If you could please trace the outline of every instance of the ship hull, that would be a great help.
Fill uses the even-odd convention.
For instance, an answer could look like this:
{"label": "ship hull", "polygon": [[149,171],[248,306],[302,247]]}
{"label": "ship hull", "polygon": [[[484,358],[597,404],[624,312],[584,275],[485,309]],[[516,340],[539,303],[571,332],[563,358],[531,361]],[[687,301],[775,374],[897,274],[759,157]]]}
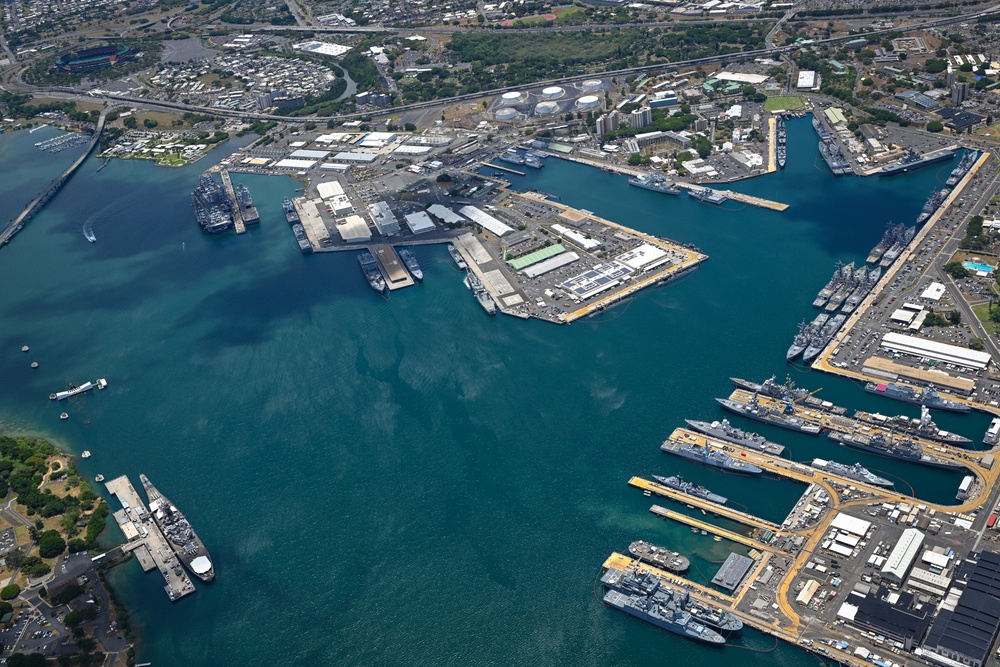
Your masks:
{"label": "ship hull", "polygon": [[798,432],[814,435],[818,435],[820,431],[819,427],[812,424],[800,424],[764,417],[754,413],[742,411],[728,404],[725,399],[716,399],[723,408],[732,413],[752,420]]}
{"label": "ship hull", "polygon": [[948,470],[959,470],[964,469],[964,466],[948,462],[931,459],[918,458],[897,454],[876,446],[871,445],[852,440],[842,439],[844,438],[831,437],[831,439],[846,447],[868,452],[887,458]]}

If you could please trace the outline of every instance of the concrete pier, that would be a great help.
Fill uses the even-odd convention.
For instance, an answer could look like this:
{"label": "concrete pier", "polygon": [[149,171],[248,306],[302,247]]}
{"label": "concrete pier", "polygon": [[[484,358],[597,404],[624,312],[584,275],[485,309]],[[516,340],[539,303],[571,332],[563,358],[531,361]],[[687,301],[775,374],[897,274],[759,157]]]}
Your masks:
{"label": "concrete pier", "polygon": [[778,525],[745,512],[704,500],[640,477],[632,477],[629,481],[629,485],[704,511],[710,514],[728,519],[756,529],[778,531],[782,528]]}
{"label": "concrete pier", "polygon": [[373,245],[370,249],[389,290],[394,290],[413,285],[414,281],[405,268],[392,246],[388,245]]}
{"label": "concrete pier", "polygon": [[151,570],[150,561],[158,568],[166,582],[164,589],[172,602],[195,592],[195,588],[182,566],[168,541],[152,519],[147,508],[126,476],[124,475],[105,483],[109,493],[117,497],[123,508],[114,514],[129,544],[122,550],[133,550],[145,571]]}
{"label": "concrete pier", "polygon": [[673,520],[706,532],[760,551],[768,551],[785,554],[783,551],[747,536],[716,526],[712,524],[654,504],[650,509],[650,512],[660,517]]}
{"label": "concrete pier", "polygon": [[231,208],[234,222],[235,230],[237,234],[242,234],[246,232],[246,228],[242,213],[242,209],[236,196],[229,172],[225,169],[221,169],[220,172],[224,188],[231,204]]}

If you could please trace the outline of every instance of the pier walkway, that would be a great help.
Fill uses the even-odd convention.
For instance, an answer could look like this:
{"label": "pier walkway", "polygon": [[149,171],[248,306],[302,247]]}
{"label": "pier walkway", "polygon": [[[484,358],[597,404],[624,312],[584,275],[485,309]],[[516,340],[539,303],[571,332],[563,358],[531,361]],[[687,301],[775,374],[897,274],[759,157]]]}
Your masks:
{"label": "pier walkway", "polygon": [[496,169],[501,171],[523,176],[527,173],[520,171],[510,168],[501,166],[486,162],[484,162],[481,166]]}
{"label": "pier walkway", "polygon": [[102,111],[97,123],[96,128],[85,151],[63,172],[25,208],[23,212],[10,222],[6,228],[0,233],[0,246],[7,244],[14,235],[23,228],[24,224],[48,202],[52,199],[75,171],[84,163],[100,140],[105,124],[107,114],[112,110],[109,108]]}
{"label": "pier walkway", "polygon": [[748,536],[731,531],[701,520],[654,504],[650,509],[650,512],[662,518],[670,519],[689,526],[760,551],[765,551],[777,553],[784,555],[790,555],[780,549],[766,544]]}
{"label": "pier walkway", "polygon": [[[109,493],[117,497],[124,508],[115,513],[123,532],[130,543],[142,544],[166,581],[164,589],[172,602],[196,591],[195,587],[182,567],[173,549],[163,534],[153,521],[145,505],[126,476],[123,475],[105,483]],[[149,567],[149,561],[141,551],[141,547],[128,545],[123,550],[135,550],[144,571]]]}
{"label": "pier walkway", "polygon": [[790,205],[783,203],[774,201],[729,190],[724,190],[703,185],[689,183],[677,181],[675,185],[688,190],[702,190],[707,189],[720,194],[725,195],[728,199],[750,205],[781,212],[788,209]]}
{"label": "pier walkway", "polygon": [[405,268],[391,245],[380,244],[369,247],[389,290],[394,290],[414,285],[414,280]]}
{"label": "pier walkway", "polygon": [[767,173],[772,173],[777,170],[776,155],[776,136],[777,118],[771,115],[768,120],[769,133],[768,146],[768,156]]}
{"label": "pier walkway", "polygon": [[762,530],[780,531],[781,527],[769,521],[760,518],[748,513],[701,499],[640,477],[635,476],[628,481],[629,485],[672,500],[739,523]]}
{"label": "pier walkway", "polygon": [[237,234],[242,234],[247,231],[242,213],[242,208],[236,196],[228,169],[221,169],[220,172],[224,188],[230,201],[235,230]]}
{"label": "pier walkway", "polygon": [[684,588],[694,595],[702,595],[702,601],[715,605],[721,605],[727,608],[733,603],[734,598],[730,596],[703,585],[694,582],[682,577],[669,573],[646,562],[637,560],[622,554],[615,552],[603,563],[603,569],[612,569],[620,571],[626,571],[637,568],[643,569],[675,586]]}

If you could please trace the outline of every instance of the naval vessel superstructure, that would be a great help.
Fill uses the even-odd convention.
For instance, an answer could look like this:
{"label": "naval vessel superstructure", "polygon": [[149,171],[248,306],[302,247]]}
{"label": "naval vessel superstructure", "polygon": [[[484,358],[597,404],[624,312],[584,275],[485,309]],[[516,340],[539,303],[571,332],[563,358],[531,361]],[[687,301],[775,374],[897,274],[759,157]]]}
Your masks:
{"label": "naval vessel superstructure", "polygon": [[731,472],[753,475],[759,475],[763,472],[761,468],[735,458],[721,449],[715,448],[708,442],[704,445],[693,443],[681,443],[666,439],[661,446],[662,451],[693,461]]}
{"label": "naval vessel superstructure", "polygon": [[730,399],[716,398],[721,407],[726,410],[747,418],[798,432],[815,435],[819,434],[820,430],[819,426],[807,422],[794,414],[794,409],[791,404],[787,403],[784,411],[775,410],[759,402],[757,394],[753,394],[749,401],[745,404]]}
{"label": "naval vessel superstructure", "polygon": [[821,400],[811,394],[815,393],[806,389],[796,387],[790,376],[786,380],[784,384],[777,383],[776,376],[772,376],[760,384],[739,378],[731,377],[730,379],[736,387],[754,393],[769,397],[783,400],[787,398],[794,402],[816,410],[841,416],[847,414],[847,409],[836,405],[828,401]]}
{"label": "naval vessel superstructure", "polygon": [[848,314],[852,313],[860,304],[864,297],[873,290],[881,277],[882,271],[882,267],[876,267],[867,272],[865,279],[846,300],[842,308],[842,312]]}
{"label": "naval vessel superstructure", "polygon": [[845,265],[838,260],[834,273],[829,282],[821,289],[813,303],[813,307],[822,308],[838,289],[845,282],[852,276],[854,269],[854,264]]}
{"label": "naval vessel superstructure", "polygon": [[370,251],[364,250],[358,256],[358,260],[362,270],[371,288],[380,294],[384,294],[386,287],[385,281],[377,265],[377,263]]}
{"label": "naval vessel superstructure", "polygon": [[727,419],[710,422],[686,419],[686,423],[697,432],[728,442],[767,453],[776,456],[781,456],[785,450],[784,446],[768,441],[760,434],[746,431],[730,424]]}
{"label": "naval vessel superstructure", "polygon": [[666,477],[653,475],[653,479],[660,484],[667,487],[706,501],[725,506],[728,501],[726,497],[715,493],[703,486],[686,481],[679,475]]}
{"label": "naval vessel superstructure", "polygon": [[787,137],[785,122],[783,118],[779,116],[776,122],[776,160],[778,168],[784,168],[786,163],[787,151],[786,143]]}
{"label": "naval vessel superstructure", "polygon": [[825,313],[821,313],[808,325],[800,325],[798,334],[795,337],[792,344],[786,353],[786,361],[791,361],[809,347],[809,344],[813,337],[819,334],[822,328],[829,319],[829,315]]}
{"label": "naval vessel superstructure", "polygon": [[942,397],[931,386],[920,390],[910,386],[896,383],[867,382],[865,386],[865,391],[871,393],[891,398],[916,405],[923,405],[929,408],[964,413],[970,412],[971,407],[967,404]]}
{"label": "naval vessel superstructure", "polygon": [[[691,616],[692,622],[705,626],[709,633],[740,631],[743,626],[742,621],[732,613],[693,601],[685,590],[674,588],[652,573],[640,567],[624,571],[609,568],[601,577],[601,582],[607,590],[624,595],[640,597],[654,602],[664,608],[673,608]],[[712,639],[711,643],[719,643]]]}
{"label": "naval vessel superstructure", "polygon": [[203,230],[209,233],[220,233],[233,229],[234,224],[230,201],[222,185],[209,174],[205,173],[199,177],[198,185],[191,195],[196,218]]}
{"label": "naval vessel superstructure", "polygon": [[149,511],[160,530],[167,538],[178,559],[190,572],[205,582],[211,582],[215,577],[214,566],[208,551],[184,515],[164,496],[152,484],[143,473],[139,477],[149,501]]}
{"label": "naval vessel superstructure", "polygon": [[504,153],[497,157],[498,160],[512,164],[521,165],[525,165],[525,159],[514,149],[507,149]]}
{"label": "naval vessel superstructure", "polygon": [[477,301],[487,314],[492,315],[496,315],[496,306],[494,301],[478,277],[473,272],[468,271],[464,283],[473,293]]}
{"label": "naval vessel superstructure", "polygon": [[653,191],[671,195],[678,196],[682,193],[682,189],[675,184],[668,181],[661,175],[656,173],[648,173],[635,177],[631,178],[627,181],[629,185]]}
{"label": "naval vessel superstructure", "polygon": [[803,361],[808,364],[819,355],[837,332],[846,320],[847,316],[842,313],[838,313],[823,326],[820,332],[810,340],[810,343],[803,354]]}
{"label": "naval vessel superstructure", "polygon": [[720,205],[728,201],[728,196],[718,191],[705,187],[689,188],[689,195],[696,200],[708,204]]}
{"label": "naval vessel superstructure", "polygon": [[944,469],[955,470],[964,468],[961,464],[925,453],[921,445],[911,440],[892,437],[880,432],[876,432],[870,435],[832,431],[827,435],[833,441],[853,448],[874,453],[883,456]]}
{"label": "naval vessel superstructure", "polygon": [[282,205],[284,214],[289,225],[293,225],[300,222],[300,218],[296,210],[293,201],[287,198],[283,198]]}
{"label": "naval vessel superstructure", "polygon": [[909,148],[903,157],[896,163],[885,166],[878,173],[879,176],[888,176],[906,173],[918,170],[924,167],[944,161],[949,160],[956,154],[956,151],[951,149],[939,151],[933,154],[921,155]]}
{"label": "naval vessel superstructure", "polygon": [[933,422],[928,407],[921,405],[921,418],[915,420],[903,415],[889,416],[861,411],[854,412],[854,416],[856,420],[870,424],[891,432],[912,437],[918,437],[954,446],[965,446],[973,443],[970,439],[955,433],[942,430]]}
{"label": "naval vessel superstructure", "polygon": [[957,185],[964,175],[968,172],[979,157],[979,152],[974,150],[966,149],[960,162],[953,170],[946,181],[946,185],[950,187]]}
{"label": "naval vessel superstructure", "polygon": [[468,266],[460,252],[453,244],[449,243],[447,247],[449,253],[458,268],[464,271],[468,269]]}
{"label": "naval vessel superstructure", "polygon": [[663,570],[679,574],[687,571],[691,565],[689,559],[678,553],[654,545],[644,541],[640,540],[629,545],[629,553],[639,561],[647,562]]}
{"label": "naval vessel superstructure", "polygon": [[847,465],[833,461],[815,458],[810,465],[815,468],[821,470],[852,480],[876,486],[892,488],[894,486],[893,482],[884,478],[877,476],[859,463],[851,465]]}
{"label": "naval vessel superstructure", "polygon": [[410,249],[404,248],[398,250],[398,254],[407,269],[417,282],[423,282],[423,274],[415,255]]}
{"label": "naval vessel superstructure", "polygon": [[259,212],[253,202],[253,200],[248,188],[243,184],[237,184],[234,189],[236,200],[239,206],[245,225],[256,224],[260,222]]}
{"label": "naval vessel superstructure", "polygon": [[921,224],[931,217],[936,210],[941,206],[947,197],[949,192],[946,188],[939,190],[935,190],[930,197],[925,203],[920,213],[917,218],[916,223]]}

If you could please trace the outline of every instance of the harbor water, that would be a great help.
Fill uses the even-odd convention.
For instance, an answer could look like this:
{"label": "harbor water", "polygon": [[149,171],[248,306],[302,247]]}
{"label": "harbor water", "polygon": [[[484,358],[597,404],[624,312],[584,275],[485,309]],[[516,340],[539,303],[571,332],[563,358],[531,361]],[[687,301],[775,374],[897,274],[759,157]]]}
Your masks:
{"label": "harbor water", "polygon": [[[645,291],[604,314],[565,327],[483,314],[442,246],[416,247],[425,284],[380,297],[367,286],[353,253],[302,256],[282,215],[281,202],[301,185],[289,178],[232,174],[253,193],[262,221],[245,235],[204,235],[193,218],[189,196],[199,173],[232,149],[225,146],[195,165],[174,170],[139,162],[90,160],[0,255],[0,429],[46,435],[73,452],[92,451],[78,466],[89,476],[145,475],[186,513],[213,555],[218,579],[175,605],[168,602],[159,577],[130,562],[112,572],[111,581],[133,614],[140,660],[159,665],[649,665],[651,657],[694,665],[714,652],[604,607],[594,598],[595,577],[606,556],[640,538],[692,557],[691,578],[707,582],[732,547],[650,515],[651,503],[692,511],[626,486],[631,475],[680,474],[730,498],[730,504],[780,523],[804,488],[791,482],[730,476],[659,452],[659,443],[686,419],[721,419],[714,397],[729,395],[731,375],[757,380],[787,373],[823,398],[852,408],[918,415],[916,408],[869,395],[853,382],[786,366],[783,353],[837,260],[862,261],[889,221],[910,223],[953,163],[890,179],[834,178],[821,162],[809,120],[789,122],[787,170],[733,188],[791,205],[783,214],[729,203],[720,208],[627,186],[625,178],[553,158],[514,183],[646,232],[698,245],[712,258],[679,283]],[[928,500],[951,502],[962,476],[879,458],[828,441],[732,419],[788,447],[790,458],[860,462]],[[12,218],[35,192],[75,156],[40,152],[31,145],[46,136],[23,133],[0,136],[1,188],[26,195],[0,198],[0,219]],[[783,644],[770,653],[724,648],[739,664],[813,667],[816,658]],[[938,424],[980,442],[989,417],[934,414]],[[110,387],[54,405],[48,394],[94,378],[107,377]],[[774,647],[774,640],[749,629],[731,642],[762,651]],[[89,244],[82,231],[88,223],[97,241]]]}

